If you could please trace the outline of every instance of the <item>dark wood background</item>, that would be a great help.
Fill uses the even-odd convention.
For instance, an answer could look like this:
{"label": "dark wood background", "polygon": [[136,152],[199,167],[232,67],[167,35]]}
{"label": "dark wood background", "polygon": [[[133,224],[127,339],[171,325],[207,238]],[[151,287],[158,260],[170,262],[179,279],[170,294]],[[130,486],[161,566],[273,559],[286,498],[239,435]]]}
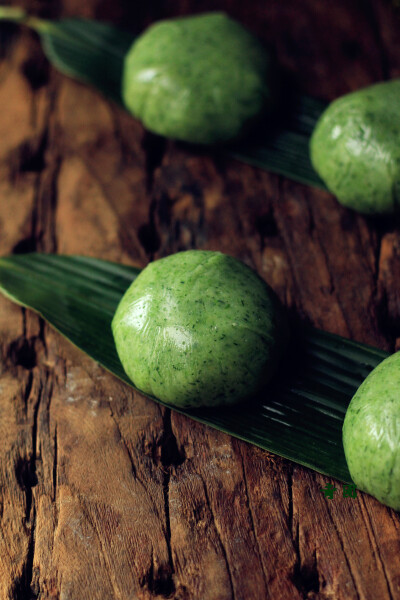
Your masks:
{"label": "dark wood background", "polygon": [[[320,490],[329,479],[164,409],[119,382],[30,313],[0,297],[0,599],[143,599],[212,600],[400,598],[400,523],[398,515],[365,494],[343,499],[341,483],[333,500],[326,500]],[[1,25],[0,100],[0,255],[31,250],[85,254],[136,265],[187,248],[217,249],[232,254],[258,270],[293,313],[321,328],[392,351],[400,339],[400,234],[394,220],[374,221],[344,209],[330,195],[230,160],[215,159],[149,135],[136,121],[92,90],[56,73],[44,58],[35,34]],[[31,13],[46,16],[84,16],[106,19],[136,31],[158,18],[218,8],[228,10],[275,49],[282,65],[303,91],[327,100],[381,79],[400,76],[400,8],[388,0],[316,0],[132,2],[128,0],[34,0],[24,3]]]}

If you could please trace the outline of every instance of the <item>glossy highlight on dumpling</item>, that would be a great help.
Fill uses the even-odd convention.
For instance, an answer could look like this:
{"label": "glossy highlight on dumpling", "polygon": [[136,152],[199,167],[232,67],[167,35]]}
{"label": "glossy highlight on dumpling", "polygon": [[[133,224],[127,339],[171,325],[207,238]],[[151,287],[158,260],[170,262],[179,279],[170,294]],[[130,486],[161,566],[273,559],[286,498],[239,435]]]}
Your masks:
{"label": "glossy highlight on dumpling", "polygon": [[343,441],[346,459],[352,479],[358,488],[374,496],[383,503],[395,509],[400,511],[400,352],[397,352],[386,359],[375,368],[364,381],[355,394],[347,410],[343,427]]}
{"label": "glossy highlight on dumpling", "polygon": [[310,149],[313,166],[331,191],[343,205],[365,214],[385,214],[398,211],[400,203],[400,78],[368,87],[341,97],[330,104],[317,123],[311,139]]}
{"label": "glossy highlight on dumpling", "polygon": [[273,80],[270,56],[260,42],[240,24],[223,13],[216,12],[161,21],[152,25],[136,40],[125,58],[123,76],[122,93],[125,105],[151,131],[170,138],[201,144],[209,144],[225,142],[241,135],[252,121],[271,108],[273,97]]}
{"label": "glossy highlight on dumpling", "polygon": [[285,313],[273,291],[257,274],[238,260],[219,252],[192,250],[178,253],[151,263],[142,271],[123,296],[113,319],[112,326],[117,351],[124,369],[137,388],[167,403],[183,407],[226,404],[231,404],[249,397],[269,381],[277,366],[287,342],[288,328]]}

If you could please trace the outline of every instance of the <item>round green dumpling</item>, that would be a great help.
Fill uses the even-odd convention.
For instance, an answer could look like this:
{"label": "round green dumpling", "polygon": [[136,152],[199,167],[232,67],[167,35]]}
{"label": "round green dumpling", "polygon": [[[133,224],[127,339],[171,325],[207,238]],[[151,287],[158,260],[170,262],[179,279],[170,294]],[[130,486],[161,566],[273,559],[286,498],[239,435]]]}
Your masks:
{"label": "round green dumpling", "polygon": [[359,388],[351,401],[346,414],[343,427],[343,441],[346,459],[352,479],[358,488],[372,495],[385,504],[400,511],[400,357],[400,353],[395,353],[378,365],[365,380]]}
{"label": "round green dumpling", "polygon": [[400,200],[400,79],[374,85],[346,95],[332,102],[322,115],[317,123],[311,139],[311,159],[314,167],[329,189],[343,205],[365,214],[380,214],[391,213],[399,208]]}
{"label": "round green dumpling", "polygon": [[273,291],[257,274],[238,260],[218,252],[192,250],[175,254],[151,263],[142,271],[123,296],[112,322],[112,327],[117,351],[125,371],[138,389],[167,403],[182,407],[211,406],[235,403],[252,395],[264,385],[273,375],[286,343],[288,333],[285,313]]}
{"label": "round green dumpling", "polygon": [[241,135],[253,121],[272,105],[272,73],[270,57],[260,42],[238,23],[222,13],[208,13],[203,15],[160,21],[148,28],[134,43],[125,58],[123,77],[122,93],[125,105],[149,130],[164,136],[193,143],[208,144],[227,141]]}

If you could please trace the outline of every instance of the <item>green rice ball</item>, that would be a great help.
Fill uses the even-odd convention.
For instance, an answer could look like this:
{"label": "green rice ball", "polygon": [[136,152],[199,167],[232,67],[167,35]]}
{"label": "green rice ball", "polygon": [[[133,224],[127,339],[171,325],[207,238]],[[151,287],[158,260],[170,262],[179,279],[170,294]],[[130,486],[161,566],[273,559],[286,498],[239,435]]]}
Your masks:
{"label": "green rice ball", "polygon": [[112,322],[112,329],[118,354],[126,373],[138,389],[167,403],[181,407],[212,406],[235,403],[252,395],[271,379],[287,343],[288,329],[285,313],[273,291],[256,273],[239,261],[219,252],[192,250],[178,253],[151,263],[138,276],[127,290],[118,307]]}
{"label": "green rice ball", "polygon": [[400,511],[400,353],[395,353],[378,365],[368,376],[359,388],[351,401],[345,416],[343,428],[343,441],[346,459],[352,479],[358,488],[372,495],[385,504]]}
{"label": "green rice ball", "polygon": [[208,144],[228,141],[241,135],[255,119],[271,108],[273,96],[273,80],[270,56],[260,42],[240,24],[222,13],[208,13],[203,15],[161,21],[150,26],[134,43],[125,58],[122,91],[124,102],[129,111],[140,120],[149,130],[164,136],[193,143]]}
{"label": "green rice ball", "polygon": [[397,79],[368,87],[341,97],[330,104],[317,123],[311,139],[311,159],[314,167],[329,189],[343,205],[365,214],[387,214],[398,210],[400,202],[400,80]]}

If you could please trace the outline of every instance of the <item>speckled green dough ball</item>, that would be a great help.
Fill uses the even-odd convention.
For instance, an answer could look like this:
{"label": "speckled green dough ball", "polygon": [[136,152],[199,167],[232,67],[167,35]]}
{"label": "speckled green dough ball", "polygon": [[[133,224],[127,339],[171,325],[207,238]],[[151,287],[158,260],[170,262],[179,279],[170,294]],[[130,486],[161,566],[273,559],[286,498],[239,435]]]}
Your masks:
{"label": "speckled green dough ball", "polygon": [[218,252],[192,250],[179,253],[149,264],[126,291],[111,322],[117,350],[122,364],[128,376],[140,390],[170,404],[183,407],[207,405],[211,406],[235,403],[251,395],[270,379],[277,365],[287,340],[287,323],[283,310],[271,289],[257,274],[238,260]]}
{"label": "speckled green dough ball", "polygon": [[208,13],[198,16],[167,20],[155,23],[140,36],[126,56],[124,67],[122,92],[125,105],[149,130],[164,136],[195,143],[207,144],[227,141],[241,135],[251,121],[271,106],[271,68],[270,57],[260,42],[238,23],[222,13]]}
{"label": "speckled green dough ball", "polygon": [[399,208],[400,200],[400,79],[375,85],[344,96],[331,103],[319,120],[313,133],[311,141],[311,159],[314,167],[331,191],[343,205],[365,214],[380,214],[391,213]]}
{"label": "speckled green dough ball", "polygon": [[374,496],[383,503],[399,511],[400,509],[400,353],[396,353],[385,360],[375,368],[358,389],[351,402],[346,413],[343,429],[343,441],[346,459],[352,479],[358,488]]}

